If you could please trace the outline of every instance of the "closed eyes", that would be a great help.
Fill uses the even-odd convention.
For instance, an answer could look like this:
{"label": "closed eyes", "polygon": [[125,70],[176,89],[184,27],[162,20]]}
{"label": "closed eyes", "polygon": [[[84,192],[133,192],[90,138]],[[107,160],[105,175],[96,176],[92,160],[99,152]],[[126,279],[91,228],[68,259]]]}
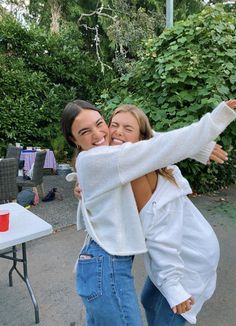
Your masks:
{"label": "closed eyes", "polygon": [[[132,132],[133,130],[134,129],[130,126],[124,126],[122,127],[126,130],[124,131]],[[117,123],[111,123],[110,127],[114,128],[118,128],[119,126],[119,124]]]}
{"label": "closed eyes", "polygon": [[[78,133],[78,135],[83,136],[81,135],[85,135],[92,131],[92,129],[88,128],[85,128],[81,129]],[[102,126],[104,122],[104,120],[100,119],[96,122],[96,127]]]}

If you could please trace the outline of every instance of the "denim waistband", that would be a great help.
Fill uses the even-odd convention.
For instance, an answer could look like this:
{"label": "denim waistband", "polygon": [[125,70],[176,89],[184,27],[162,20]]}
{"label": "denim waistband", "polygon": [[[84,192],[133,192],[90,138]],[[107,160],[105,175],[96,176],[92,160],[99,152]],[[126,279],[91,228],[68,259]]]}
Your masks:
{"label": "denim waistband", "polygon": [[98,250],[100,253],[106,256],[117,258],[119,259],[120,258],[121,260],[130,257],[134,258],[134,255],[121,256],[117,255],[112,255],[110,254],[105,250],[95,241],[91,238],[89,234],[87,234],[82,248],[80,252],[80,254],[83,253],[85,254],[87,250],[88,252],[91,251]]}

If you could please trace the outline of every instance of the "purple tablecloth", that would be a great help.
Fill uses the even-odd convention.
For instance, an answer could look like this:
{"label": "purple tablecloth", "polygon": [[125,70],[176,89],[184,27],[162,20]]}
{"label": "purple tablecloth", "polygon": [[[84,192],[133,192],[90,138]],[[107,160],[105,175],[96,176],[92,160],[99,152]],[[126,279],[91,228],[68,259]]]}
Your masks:
{"label": "purple tablecloth", "polygon": [[[24,170],[26,174],[30,169],[35,160],[36,152],[37,151],[23,150],[21,152],[20,160],[24,160]],[[44,168],[49,168],[55,170],[57,169],[57,165],[53,151],[49,150],[46,155],[45,160]]]}

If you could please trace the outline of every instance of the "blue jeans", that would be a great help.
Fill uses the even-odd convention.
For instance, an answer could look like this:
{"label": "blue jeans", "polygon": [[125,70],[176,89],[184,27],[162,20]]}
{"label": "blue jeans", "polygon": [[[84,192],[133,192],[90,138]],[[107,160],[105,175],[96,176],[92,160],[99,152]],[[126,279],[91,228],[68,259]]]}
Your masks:
{"label": "blue jeans", "polygon": [[174,314],[166,299],[151,281],[148,276],[144,285],[141,296],[141,301],[144,308],[148,324],[148,326],[181,326],[185,325],[186,320],[182,316],[178,314]]}
{"label": "blue jeans", "polygon": [[78,261],[76,277],[77,292],[81,297],[86,309],[86,317],[88,326],[94,325],[99,326],[142,326],[140,311],[134,285],[133,277],[131,273],[133,256],[112,256],[105,251],[92,240],[90,240],[81,251]]}

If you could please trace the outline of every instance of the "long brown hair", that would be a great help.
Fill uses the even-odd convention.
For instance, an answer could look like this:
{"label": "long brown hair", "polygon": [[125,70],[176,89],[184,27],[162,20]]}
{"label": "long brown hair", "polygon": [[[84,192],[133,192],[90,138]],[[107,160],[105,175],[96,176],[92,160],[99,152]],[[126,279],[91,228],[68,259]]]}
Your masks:
{"label": "long brown hair", "polygon": [[[148,118],[144,112],[140,109],[134,105],[128,104],[122,104],[115,109],[110,118],[109,125],[110,126],[112,120],[115,115],[122,112],[128,112],[132,114],[134,116],[138,123],[140,130],[140,140],[144,140],[149,139],[153,137],[153,132]],[[162,168],[157,170],[156,169],[156,173],[161,175],[166,178],[171,182],[177,185],[176,181],[173,175],[173,170],[169,168]]]}
{"label": "long brown hair", "polygon": [[77,155],[80,153],[81,149],[82,148],[78,148],[74,142],[73,138],[72,131],[71,132],[72,125],[76,117],[80,114],[82,110],[91,110],[96,111],[100,113],[99,109],[89,102],[83,100],[77,99],[68,103],[65,107],[62,113],[61,122],[61,126],[63,134],[66,140],[70,146],[74,147],[74,151],[71,163],[74,169],[75,167],[75,163]]}

